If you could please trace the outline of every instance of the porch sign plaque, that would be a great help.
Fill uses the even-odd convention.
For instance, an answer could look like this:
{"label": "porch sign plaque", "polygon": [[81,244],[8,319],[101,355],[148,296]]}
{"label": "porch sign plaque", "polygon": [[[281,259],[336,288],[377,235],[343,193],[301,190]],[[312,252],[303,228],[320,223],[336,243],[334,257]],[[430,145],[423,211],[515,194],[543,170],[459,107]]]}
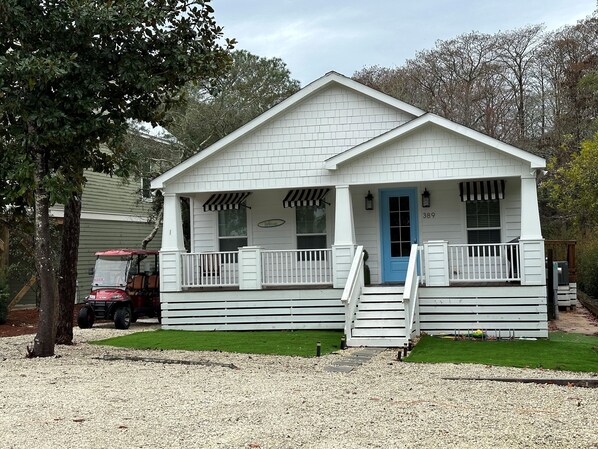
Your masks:
{"label": "porch sign plaque", "polygon": [[258,223],[258,227],[265,228],[271,228],[280,226],[284,224],[286,220],[280,219],[267,219],[269,220],[265,220]]}

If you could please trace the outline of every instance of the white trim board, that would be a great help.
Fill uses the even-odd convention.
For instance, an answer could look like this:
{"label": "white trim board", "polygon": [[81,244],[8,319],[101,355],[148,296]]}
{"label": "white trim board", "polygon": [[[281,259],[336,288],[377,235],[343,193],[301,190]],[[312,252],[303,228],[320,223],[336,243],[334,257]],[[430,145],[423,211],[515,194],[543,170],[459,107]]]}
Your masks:
{"label": "white trim board", "polygon": [[[99,212],[81,212],[81,220],[113,221],[125,222],[148,223],[147,217],[142,217],[133,215],[119,214],[114,214]],[[50,209],[50,217],[55,218],[64,218],[64,209]]]}

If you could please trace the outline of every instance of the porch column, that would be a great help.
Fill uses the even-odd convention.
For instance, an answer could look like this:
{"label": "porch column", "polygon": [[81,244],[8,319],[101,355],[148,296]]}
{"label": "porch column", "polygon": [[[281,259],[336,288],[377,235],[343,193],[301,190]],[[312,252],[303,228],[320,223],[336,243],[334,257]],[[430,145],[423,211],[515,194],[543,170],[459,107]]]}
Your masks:
{"label": "porch column", "polygon": [[255,246],[249,246],[245,247],[239,248],[239,290],[260,290],[262,287],[262,272],[261,251],[261,247]]}
{"label": "porch column", "polygon": [[160,284],[162,292],[182,291],[181,282],[182,275],[181,256],[186,251],[184,245],[181,211],[180,196],[172,193],[163,194],[164,202],[162,245],[160,252],[160,267],[161,275]]}
{"label": "porch column", "polygon": [[333,288],[344,288],[351,266],[356,246],[351,197],[350,191],[348,185],[336,186],[335,223],[334,243],[332,246],[333,270]]}
{"label": "porch column", "polygon": [[424,243],[425,278],[425,286],[449,286],[449,272],[448,249],[448,242],[440,240],[432,240]]}
{"label": "porch column", "polygon": [[520,247],[521,269],[521,285],[545,285],[546,281],[545,266],[544,241],[541,232],[537,194],[535,170],[521,177],[521,228]]}

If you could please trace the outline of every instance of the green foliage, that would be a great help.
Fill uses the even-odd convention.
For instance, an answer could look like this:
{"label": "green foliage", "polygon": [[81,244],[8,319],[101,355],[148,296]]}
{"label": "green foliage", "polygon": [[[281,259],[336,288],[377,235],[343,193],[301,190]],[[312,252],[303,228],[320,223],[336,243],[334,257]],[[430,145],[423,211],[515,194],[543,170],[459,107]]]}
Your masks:
{"label": "green foliage", "polygon": [[[48,245],[50,240],[48,225],[49,206],[59,201],[65,204],[83,189],[85,168],[126,177],[131,163],[125,148],[125,140],[130,120],[148,121],[155,124],[163,119],[167,110],[179,101],[181,87],[193,80],[209,80],[227,68],[232,41],[220,42],[222,30],[215,22],[209,0],[115,0],[109,1],[87,0],[67,1],[3,0],[0,4],[0,150],[0,210],[36,204],[35,244],[41,291],[39,328],[30,355],[43,356],[53,355],[54,306],[55,300],[53,293],[55,282]],[[104,143],[111,151],[100,149]]]}
{"label": "green foliage", "polygon": [[439,363],[471,363],[500,366],[510,366],[524,368],[540,368],[558,370],[589,372],[598,372],[598,337],[588,336],[580,334],[558,333],[550,333],[549,338],[545,340],[529,341],[525,340],[499,341],[452,340],[424,335],[406,360],[408,362]]}
{"label": "green foliage", "polygon": [[292,78],[284,62],[278,58],[265,58],[254,55],[246,51],[234,51],[232,55],[232,63],[226,74],[207,83],[191,85],[187,89],[188,100],[184,107],[173,109],[167,128],[177,139],[189,149],[187,157],[217,141],[282,101],[300,89],[300,83]]}
{"label": "green foliage", "polygon": [[141,349],[180,350],[201,351],[218,351],[244,353],[286,355],[293,356],[312,357],[316,355],[316,342],[321,342],[321,355],[335,351],[340,348],[341,331],[255,331],[233,332],[200,332],[184,331],[160,330],[152,332],[141,332],[93,342],[95,344]]}
{"label": "green foliage", "polygon": [[[209,3],[177,0],[146,1],[136,0],[53,2],[5,0],[0,5],[0,152],[0,188],[6,201],[18,203],[33,192],[33,177],[34,155],[43,151],[47,158],[47,174],[41,181],[52,196],[51,201],[64,201],[71,193],[73,185],[78,186],[82,183],[82,168],[125,175],[129,162],[123,141],[131,118],[156,123],[162,120],[168,108],[180,99],[180,88],[191,80],[212,78],[224,70],[229,61],[228,50],[233,42],[228,40],[224,48],[218,43],[223,31],[216,25]],[[105,143],[113,150],[109,152],[100,150],[100,143]]]}
{"label": "green foliage", "polygon": [[571,154],[568,162],[559,164],[556,157],[549,160],[548,169],[550,176],[543,181],[541,187],[544,191],[543,195],[547,197],[549,205],[560,213],[576,227],[579,232],[583,234],[585,230],[595,228],[598,223],[598,169],[598,134],[594,134],[593,138],[583,141],[579,152]]}
{"label": "green foliage", "polygon": [[582,245],[577,245],[577,280],[579,289],[585,293],[595,298],[598,298],[598,239],[596,235],[591,238],[585,238]]}

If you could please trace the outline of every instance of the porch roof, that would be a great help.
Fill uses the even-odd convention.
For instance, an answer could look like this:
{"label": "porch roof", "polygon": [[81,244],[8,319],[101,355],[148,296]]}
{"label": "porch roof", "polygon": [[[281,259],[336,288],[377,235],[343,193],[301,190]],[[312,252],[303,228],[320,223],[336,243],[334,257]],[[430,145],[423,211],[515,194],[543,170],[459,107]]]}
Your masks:
{"label": "porch roof", "polygon": [[446,130],[454,132],[462,136],[529,163],[531,169],[543,168],[547,165],[545,160],[526,151],[503,142],[479,132],[436,115],[432,113],[427,113],[410,121],[372,139],[347,150],[326,160],[323,167],[329,170],[336,170],[339,166],[378,148],[396,139],[400,139],[425,126],[432,124],[440,127]]}

